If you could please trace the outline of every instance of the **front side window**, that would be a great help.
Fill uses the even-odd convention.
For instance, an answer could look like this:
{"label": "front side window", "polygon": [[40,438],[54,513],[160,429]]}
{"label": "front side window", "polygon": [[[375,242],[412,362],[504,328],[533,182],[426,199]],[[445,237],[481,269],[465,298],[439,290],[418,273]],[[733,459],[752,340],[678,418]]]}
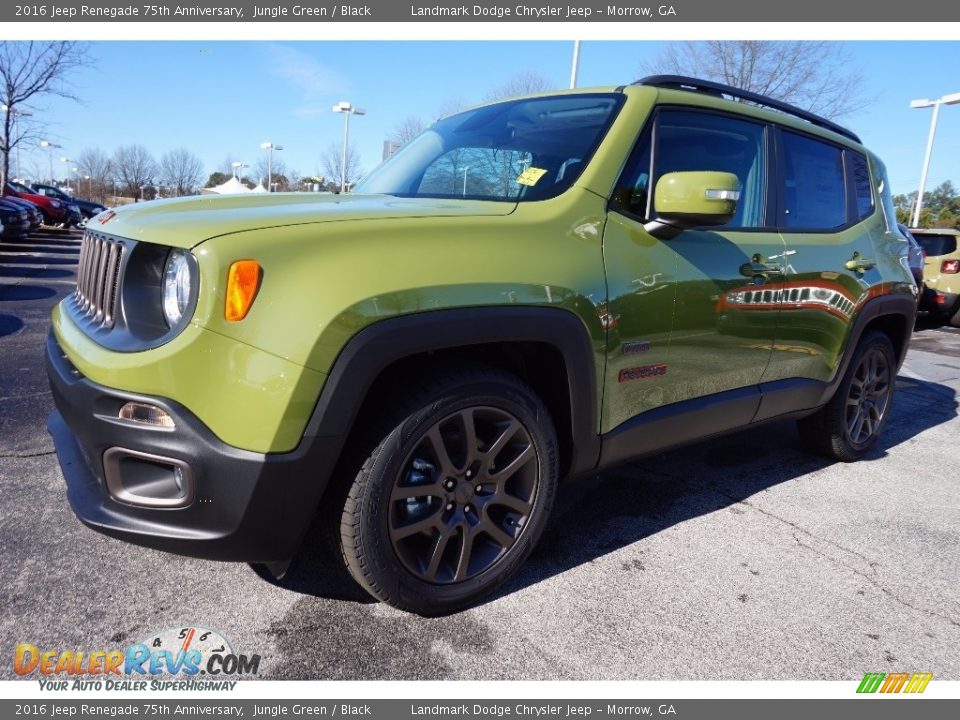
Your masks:
{"label": "front side window", "polygon": [[782,135],[784,154],[784,215],[781,221],[782,227],[792,230],[827,230],[844,226],[846,222],[846,202],[842,150],[835,146],[795,133],[784,131]]}
{"label": "front side window", "polygon": [[357,188],[358,192],[386,194],[405,197],[460,198],[483,200],[531,201],[553,197],[564,191],[576,180],[603,138],[623,100],[622,94],[603,93],[546,97],[509,101],[464,112],[438,121],[372,172]]}
{"label": "front side window", "polygon": [[762,124],[718,114],[681,110],[666,109],[659,112],[652,130],[648,129],[640,139],[613,202],[632,214],[644,217],[650,213],[649,195],[660,178],[667,173],[691,171],[720,171],[735,174],[740,182],[740,198],[734,218],[726,227],[731,228],[761,227],[765,225],[764,216],[766,186],[765,129]]}

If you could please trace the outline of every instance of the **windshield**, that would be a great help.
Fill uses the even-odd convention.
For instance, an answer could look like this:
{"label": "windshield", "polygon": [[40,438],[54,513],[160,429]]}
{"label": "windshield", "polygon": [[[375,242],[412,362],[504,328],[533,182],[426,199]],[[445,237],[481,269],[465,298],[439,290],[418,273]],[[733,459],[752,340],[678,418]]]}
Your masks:
{"label": "windshield", "polygon": [[17,192],[29,194],[37,194],[35,191],[29,188],[14,181],[9,181],[8,184],[11,187]]}
{"label": "windshield", "polygon": [[619,94],[587,94],[535,98],[505,102],[468,111],[440,120],[405,146],[358,185],[357,192],[378,193],[407,197],[458,198],[487,200],[528,201],[554,197],[574,182],[595,150],[623,101]]}

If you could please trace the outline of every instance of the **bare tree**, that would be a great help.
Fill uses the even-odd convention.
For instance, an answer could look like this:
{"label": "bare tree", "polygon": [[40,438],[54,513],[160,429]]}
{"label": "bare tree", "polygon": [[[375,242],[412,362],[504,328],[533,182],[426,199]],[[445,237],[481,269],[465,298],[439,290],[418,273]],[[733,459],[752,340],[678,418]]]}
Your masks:
{"label": "bare tree", "polygon": [[[225,175],[241,175],[245,174],[245,170],[249,168],[249,164],[238,161],[232,154],[227,154],[216,170]],[[234,162],[240,162],[245,167],[234,167]]]}
{"label": "bare tree", "polygon": [[203,168],[201,160],[184,147],[164,153],[159,163],[158,172],[160,180],[176,196],[193,194],[202,180]]}
{"label": "bare tree", "polygon": [[864,78],[845,45],[837,42],[813,41],[734,41],[712,40],[699,42],[688,41],[669,44],[654,60],[640,68],[645,72],[689,75],[720,82],[794,104],[806,110],[832,118],[843,117],[870,100],[865,95]]}
{"label": "bare tree", "polygon": [[423,120],[419,117],[410,115],[405,118],[393,128],[388,139],[399,147],[404,145],[417,136],[424,130],[426,126]]}
{"label": "bare tree", "polygon": [[89,194],[91,198],[104,202],[107,194],[111,192],[111,185],[113,178],[113,167],[111,159],[99,148],[83,148],[76,161],[80,175],[89,177]]}
{"label": "bare tree", "polygon": [[293,191],[298,191],[303,189],[302,184],[303,186],[304,178],[298,169],[291,169],[286,173],[287,181],[287,189]]}
{"label": "bare tree", "polygon": [[467,103],[460,98],[453,98],[445,101],[439,106],[433,119],[437,120],[455,114],[463,110],[467,107]]}
{"label": "bare tree", "polygon": [[[321,157],[321,161],[325,178],[329,186],[339,189],[342,185],[343,146],[335,142],[329,145]],[[348,147],[346,162],[345,184],[348,186],[355,183],[361,177],[360,161],[359,156],[352,147]]]}
{"label": "bare tree", "polygon": [[528,70],[516,74],[506,82],[490,90],[486,96],[486,100],[494,100],[546,91],[553,88],[552,83],[543,75],[535,71]]}
{"label": "bare tree", "polygon": [[251,169],[250,176],[255,182],[261,182],[266,189],[269,181],[267,176],[272,173],[272,181],[275,185],[274,191],[283,191],[288,189],[287,169],[283,160],[279,157],[279,153],[274,153],[273,157],[272,164],[268,161],[267,153],[261,153]]}
{"label": "bare tree", "polygon": [[38,42],[1,41],[0,46],[0,103],[4,111],[3,125],[0,129],[0,186],[5,184],[9,176],[10,154],[29,134],[29,129],[20,120],[28,110],[27,104],[44,96],[56,96],[73,99],[77,99],[67,79],[72,72],[91,63],[85,44],[70,41]]}
{"label": "bare tree", "polygon": [[148,150],[142,145],[133,144],[119,147],[116,151],[113,158],[114,173],[126,192],[135,198],[139,196],[142,188],[152,183],[156,172],[156,162]]}

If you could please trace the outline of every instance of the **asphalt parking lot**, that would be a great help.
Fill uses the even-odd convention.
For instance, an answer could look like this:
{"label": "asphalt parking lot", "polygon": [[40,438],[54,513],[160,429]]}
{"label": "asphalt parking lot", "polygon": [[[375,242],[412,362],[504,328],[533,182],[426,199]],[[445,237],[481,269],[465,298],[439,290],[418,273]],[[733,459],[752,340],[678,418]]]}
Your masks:
{"label": "asphalt parking lot", "polygon": [[[960,680],[960,472],[957,394],[960,389],[960,331],[921,319],[899,381],[886,436],[869,458],[855,465],[833,464],[804,452],[791,423],[777,424],[646,459],[582,483],[564,493],[547,537],[518,576],[488,603],[440,620],[418,618],[369,601],[318,553],[301,553],[283,582],[267,583],[246,566],[186,559],[128,545],[85,529],[71,513],[45,424],[52,407],[41,358],[50,308],[73,289],[80,234],[50,231],[16,243],[0,242],[0,586],[0,646],[8,658],[16,644],[91,650],[124,647],[164,628],[193,625],[220,630],[239,651],[262,655],[261,676],[279,679],[462,679],[859,680],[865,672],[932,672],[937,679]],[[8,660],[0,664],[0,679],[16,677]]]}

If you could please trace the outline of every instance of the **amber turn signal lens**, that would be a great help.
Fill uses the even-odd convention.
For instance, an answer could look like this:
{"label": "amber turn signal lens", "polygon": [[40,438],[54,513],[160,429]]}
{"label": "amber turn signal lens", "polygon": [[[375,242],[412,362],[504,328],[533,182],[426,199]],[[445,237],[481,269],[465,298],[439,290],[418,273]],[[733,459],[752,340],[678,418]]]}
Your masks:
{"label": "amber turn signal lens", "polygon": [[225,317],[226,321],[240,321],[246,317],[255,299],[259,289],[262,276],[262,270],[258,262],[253,260],[241,260],[233,263],[229,270],[226,290]]}

